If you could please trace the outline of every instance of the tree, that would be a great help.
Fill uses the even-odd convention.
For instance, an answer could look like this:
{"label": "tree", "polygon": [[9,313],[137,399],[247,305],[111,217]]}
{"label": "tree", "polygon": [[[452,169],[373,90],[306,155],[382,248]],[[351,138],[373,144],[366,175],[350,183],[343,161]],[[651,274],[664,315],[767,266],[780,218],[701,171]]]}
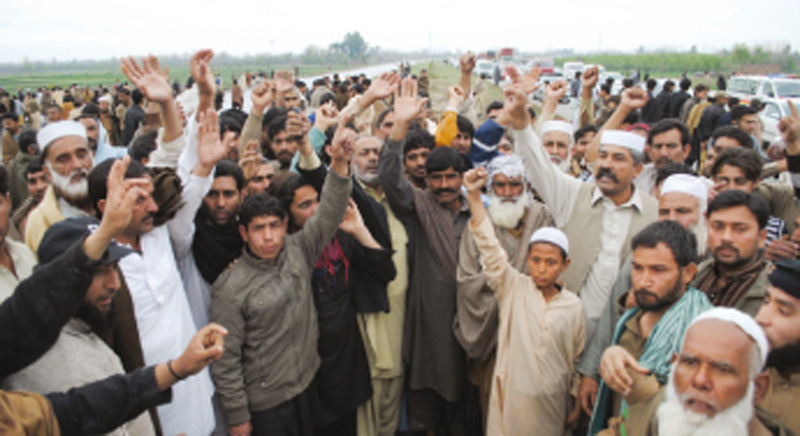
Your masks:
{"label": "tree", "polygon": [[331,44],[330,47],[332,50],[340,52],[347,56],[351,60],[356,60],[363,59],[366,55],[369,48],[366,42],[357,30],[351,33],[347,33],[341,42]]}

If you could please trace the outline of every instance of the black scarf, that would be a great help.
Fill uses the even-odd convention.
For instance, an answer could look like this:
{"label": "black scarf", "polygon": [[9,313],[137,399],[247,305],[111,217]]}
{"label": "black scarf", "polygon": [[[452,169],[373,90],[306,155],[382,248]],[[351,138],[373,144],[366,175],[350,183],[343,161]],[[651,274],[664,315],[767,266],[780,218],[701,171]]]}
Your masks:
{"label": "black scarf", "polygon": [[195,221],[196,228],[192,248],[196,264],[205,281],[210,284],[214,283],[217,278],[228,266],[234,260],[242,253],[243,242],[238,229],[238,219],[225,226],[217,226],[206,214],[204,208],[201,207],[197,214]]}

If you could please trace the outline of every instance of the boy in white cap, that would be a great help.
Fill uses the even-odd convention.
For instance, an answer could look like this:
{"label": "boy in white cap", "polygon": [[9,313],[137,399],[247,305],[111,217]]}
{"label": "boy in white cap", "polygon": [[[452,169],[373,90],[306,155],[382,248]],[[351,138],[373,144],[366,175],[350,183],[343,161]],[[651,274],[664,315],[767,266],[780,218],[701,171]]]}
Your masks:
{"label": "boy in white cap", "polygon": [[497,356],[491,390],[487,434],[498,435],[513,435],[532,434],[555,435],[562,434],[568,411],[570,386],[576,358],[582,351],[585,340],[585,324],[580,299],[573,293],[566,291],[557,278],[569,265],[569,243],[565,234],[554,227],[542,227],[531,235],[527,262],[530,276],[519,272],[509,263],[507,254],[501,247],[480,197],[480,190],[489,178],[483,167],[465,173],[464,184],[472,214],[469,225],[480,253],[480,260],[489,285],[497,294],[499,306],[499,318]]}

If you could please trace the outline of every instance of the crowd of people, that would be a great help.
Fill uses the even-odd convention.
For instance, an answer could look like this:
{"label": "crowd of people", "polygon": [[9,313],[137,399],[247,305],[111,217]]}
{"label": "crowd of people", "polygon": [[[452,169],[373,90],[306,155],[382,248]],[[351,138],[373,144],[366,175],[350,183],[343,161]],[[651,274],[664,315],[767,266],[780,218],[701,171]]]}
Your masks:
{"label": "crowd of people", "polygon": [[[191,76],[184,90],[153,57],[121,60],[127,81],[109,88],[72,86],[1,96],[3,126],[0,207],[0,357],[0,434],[233,435],[790,435],[800,432],[800,328],[800,118],[796,112],[780,121],[781,139],[770,145],[761,140],[758,104],[742,105],[685,77],[652,96],[656,81],[626,82],[618,95],[591,67],[569,82],[546,83],[542,108],[532,108],[531,96],[539,87],[539,71],[508,68],[503,100],[483,104],[472,53],[460,57],[458,83],[448,84],[446,107],[433,118],[427,70],[414,77],[407,68],[373,77],[323,77],[308,86],[286,71],[233,79],[229,106],[210,64],[214,52],[202,49],[190,59]],[[560,116],[559,103],[569,90],[575,112]]]}

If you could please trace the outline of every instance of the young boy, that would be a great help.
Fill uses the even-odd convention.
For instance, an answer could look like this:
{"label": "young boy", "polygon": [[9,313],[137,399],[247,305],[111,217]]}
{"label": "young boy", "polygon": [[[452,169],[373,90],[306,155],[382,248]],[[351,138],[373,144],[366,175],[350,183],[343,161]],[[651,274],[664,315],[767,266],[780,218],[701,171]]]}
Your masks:
{"label": "young boy", "polygon": [[530,275],[521,274],[512,267],[495,234],[480,196],[480,190],[487,181],[487,173],[483,167],[465,173],[464,182],[472,215],[469,224],[481,256],[481,263],[489,285],[497,294],[499,306],[499,319],[497,357],[491,389],[487,434],[498,435],[521,435],[526,434],[559,435],[563,433],[569,405],[569,392],[576,359],[583,349],[585,340],[585,323],[581,302],[574,293],[566,291],[556,280],[569,265],[568,241],[564,233],[553,227],[539,228],[531,237],[527,263]]}

